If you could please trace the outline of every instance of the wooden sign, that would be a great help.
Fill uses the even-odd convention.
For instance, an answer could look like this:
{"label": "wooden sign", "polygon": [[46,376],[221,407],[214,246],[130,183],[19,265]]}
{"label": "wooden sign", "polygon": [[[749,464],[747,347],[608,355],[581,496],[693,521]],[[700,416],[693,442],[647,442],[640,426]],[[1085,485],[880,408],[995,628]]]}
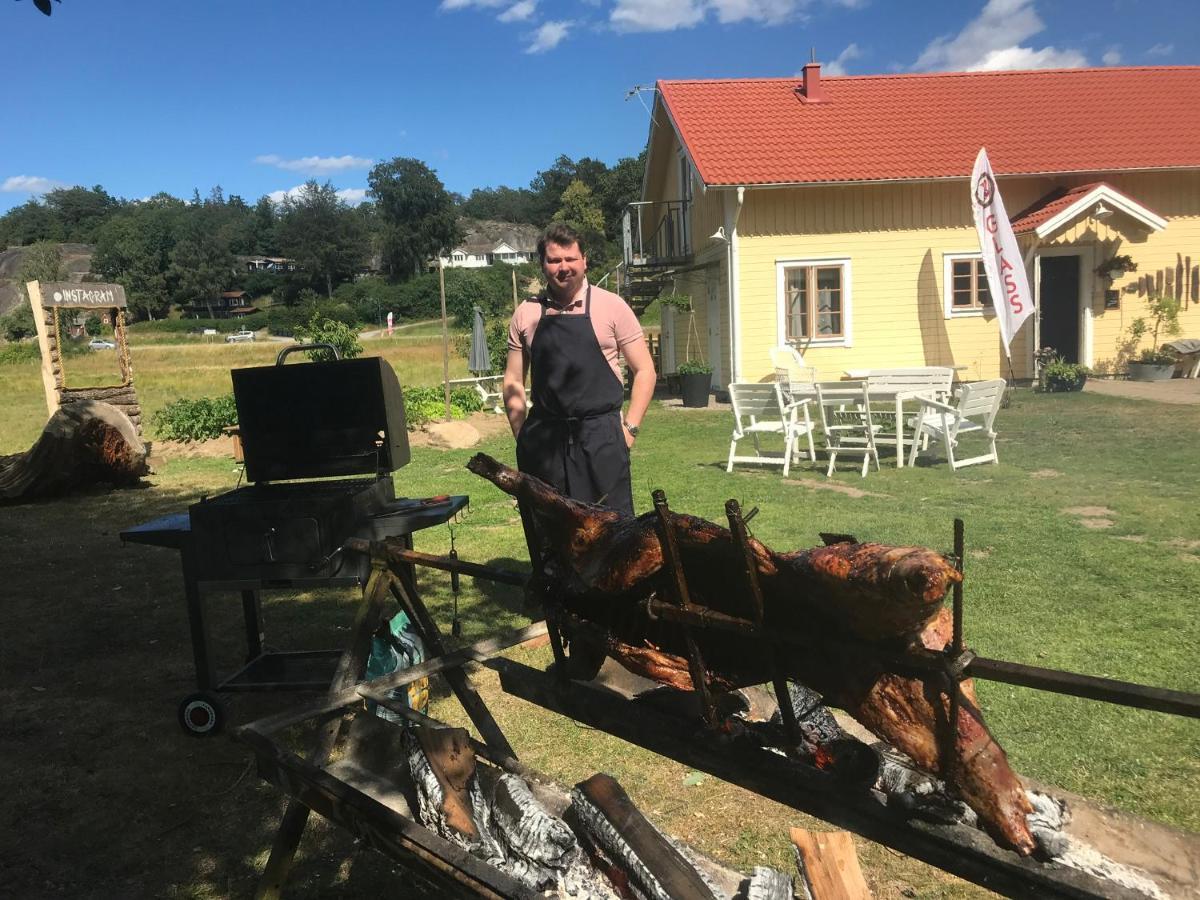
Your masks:
{"label": "wooden sign", "polygon": [[126,308],[127,304],[124,287],[116,284],[58,282],[40,283],[40,302],[43,307],[78,308]]}

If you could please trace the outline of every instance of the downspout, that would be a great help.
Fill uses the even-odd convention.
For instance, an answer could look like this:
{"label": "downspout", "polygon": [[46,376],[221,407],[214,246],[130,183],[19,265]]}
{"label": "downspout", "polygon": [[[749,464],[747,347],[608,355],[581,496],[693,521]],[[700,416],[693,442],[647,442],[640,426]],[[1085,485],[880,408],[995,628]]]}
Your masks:
{"label": "downspout", "polygon": [[730,383],[740,381],[741,367],[740,329],[739,324],[740,307],[738,286],[739,282],[738,234],[737,227],[744,201],[745,186],[738,186],[736,190],[736,205],[727,231],[728,237],[727,262],[729,310],[731,349]]}
{"label": "downspout", "polygon": [[1036,265],[1035,254],[1041,243],[1041,236],[1034,231],[1033,242],[1025,252],[1023,262],[1027,276],[1032,285],[1035,309],[1033,315],[1034,319],[1032,357],[1028,362],[1035,381],[1038,376],[1037,365],[1037,352],[1041,349],[1040,340],[1040,285],[1036,276]]}

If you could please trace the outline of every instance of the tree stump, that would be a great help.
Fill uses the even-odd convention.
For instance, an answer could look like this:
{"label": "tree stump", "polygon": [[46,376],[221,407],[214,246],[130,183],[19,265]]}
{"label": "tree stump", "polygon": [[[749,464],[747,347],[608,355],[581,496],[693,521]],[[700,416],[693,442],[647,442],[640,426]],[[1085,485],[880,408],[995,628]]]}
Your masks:
{"label": "tree stump", "polygon": [[60,407],[49,420],[33,447],[24,453],[0,458],[0,505],[63,495],[79,488],[101,483],[128,487],[150,472],[147,460],[148,450],[138,437],[135,426],[128,416],[108,403],[90,400],[79,400]]}

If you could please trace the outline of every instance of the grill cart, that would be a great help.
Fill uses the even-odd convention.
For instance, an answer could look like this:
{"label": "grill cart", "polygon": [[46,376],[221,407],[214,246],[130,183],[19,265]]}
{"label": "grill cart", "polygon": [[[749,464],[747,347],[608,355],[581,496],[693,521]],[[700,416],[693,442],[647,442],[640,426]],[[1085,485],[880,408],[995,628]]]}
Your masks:
{"label": "grill cart", "polygon": [[[281,351],[275,365],[231,371],[248,485],[192,505],[188,510],[141,524],[120,533],[123,541],[170,548],[180,551],[198,691],[181,700],[178,719],[186,732],[199,736],[216,733],[224,725],[225,711],[217,693],[249,691],[322,691],[328,688],[341,650],[267,651],[260,597],[264,590],[300,591],[326,587],[364,586],[369,569],[368,557],[343,547],[348,539],[400,538],[411,549],[413,532],[449,521],[469,503],[465,495],[420,499],[396,498],[392,474],[410,460],[402,393],[394,371],[384,359],[376,357],[283,365],[290,352],[324,345],[293,345]],[[210,644],[207,595],[217,591],[240,591],[246,643],[246,664],[226,678],[216,675]]]}

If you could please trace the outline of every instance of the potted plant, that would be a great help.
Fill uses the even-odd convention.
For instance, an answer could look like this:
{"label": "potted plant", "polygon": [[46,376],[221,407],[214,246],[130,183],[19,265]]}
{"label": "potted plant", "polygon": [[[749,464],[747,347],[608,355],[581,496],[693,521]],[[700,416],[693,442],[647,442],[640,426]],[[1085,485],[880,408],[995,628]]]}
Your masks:
{"label": "potted plant", "polygon": [[1117,254],[1097,267],[1096,272],[1101,277],[1112,281],[1126,273],[1136,271],[1137,265],[1129,254]]}
{"label": "potted plant", "polygon": [[691,408],[702,408],[707,407],[712,371],[712,366],[705,362],[697,360],[688,360],[677,365],[677,372],[680,377],[683,406]]}
{"label": "potted plant", "polygon": [[676,374],[679,378],[684,407],[695,408],[702,408],[707,406],[713,367],[701,358],[693,359],[692,352],[694,336],[698,354],[701,341],[695,323],[694,309],[690,295],[671,292],[658,297],[663,308],[670,308],[688,314],[688,324],[686,329],[685,360],[676,366]]}
{"label": "potted plant", "polygon": [[1065,361],[1061,356],[1055,353],[1040,367],[1039,378],[1041,390],[1045,392],[1072,392],[1081,390],[1091,372],[1086,366]]}
{"label": "potted plant", "polygon": [[1158,381],[1171,379],[1177,355],[1173,351],[1159,347],[1160,336],[1177,336],[1182,332],[1178,320],[1180,302],[1168,293],[1152,292],[1147,297],[1148,316],[1135,318],[1127,330],[1134,346],[1148,333],[1151,338],[1151,346],[1141,351],[1128,365],[1128,378],[1134,381]]}

